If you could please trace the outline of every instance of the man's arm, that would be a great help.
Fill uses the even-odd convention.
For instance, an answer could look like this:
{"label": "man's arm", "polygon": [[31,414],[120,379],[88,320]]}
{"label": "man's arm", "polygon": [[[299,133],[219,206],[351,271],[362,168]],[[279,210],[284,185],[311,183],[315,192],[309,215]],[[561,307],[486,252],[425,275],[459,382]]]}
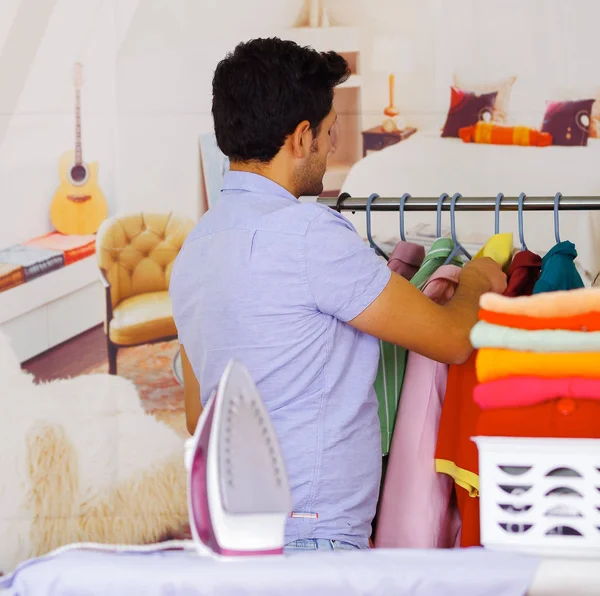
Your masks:
{"label": "man's arm", "polygon": [[194,434],[198,420],[201,414],[203,409],[200,397],[200,386],[187,356],[184,346],[180,343],[180,349],[184,386],[184,395],[186,422],[187,429],[191,436]]}
{"label": "man's arm", "polygon": [[488,291],[502,292],[506,286],[506,277],[498,265],[489,259],[478,259],[465,266],[461,273],[459,283],[453,298],[443,306],[436,304],[409,282],[395,273],[379,296],[349,324],[362,331],[385,341],[396,344],[440,362],[451,364],[460,364],[467,360],[473,349],[469,340],[470,331],[476,322],[480,295]]}

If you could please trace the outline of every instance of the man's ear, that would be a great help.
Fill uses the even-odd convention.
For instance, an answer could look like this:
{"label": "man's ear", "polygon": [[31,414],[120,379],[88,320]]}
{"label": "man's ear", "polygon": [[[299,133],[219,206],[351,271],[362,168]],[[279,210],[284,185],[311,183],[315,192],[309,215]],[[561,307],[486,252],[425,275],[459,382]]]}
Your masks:
{"label": "man's ear", "polygon": [[305,120],[298,124],[294,131],[290,136],[290,144],[293,156],[299,159],[304,159],[308,157],[313,141],[313,133],[309,121]]}

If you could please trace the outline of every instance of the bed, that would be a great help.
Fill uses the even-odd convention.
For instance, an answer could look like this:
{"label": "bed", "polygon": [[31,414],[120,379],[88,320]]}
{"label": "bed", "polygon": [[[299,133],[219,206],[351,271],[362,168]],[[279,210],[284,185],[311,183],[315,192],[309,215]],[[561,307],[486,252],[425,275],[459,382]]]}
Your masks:
{"label": "bed", "polygon": [[[600,139],[590,138],[586,147],[561,146],[529,147],[466,143],[456,138],[441,138],[439,131],[418,132],[405,141],[371,154],[355,163],[350,170],[341,190],[355,197],[367,197],[374,192],[387,197],[400,197],[405,191],[416,197],[433,197],[445,192],[451,195],[456,192],[473,197],[486,196],[495,197],[499,191],[510,197],[524,192],[532,196],[553,196],[557,191],[566,196],[600,196]],[[579,254],[578,263],[588,286],[600,269],[600,212],[560,212],[560,238],[575,242]],[[541,254],[547,252],[555,243],[552,212],[524,212],[524,236],[528,248]],[[482,244],[493,233],[494,214],[489,213],[458,212],[456,219],[457,235],[463,243]],[[383,241],[398,237],[398,216],[390,213],[373,213],[373,228],[377,237]],[[430,234],[435,228],[435,213],[406,213],[406,229],[427,229]],[[517,213],[504,211],[500,217],[500,231],[513,231],[518,246]],[[359,230],[364,232],[365,213],[358,213],[351,218]],[[445,214],[445,226],[449,220]]]}

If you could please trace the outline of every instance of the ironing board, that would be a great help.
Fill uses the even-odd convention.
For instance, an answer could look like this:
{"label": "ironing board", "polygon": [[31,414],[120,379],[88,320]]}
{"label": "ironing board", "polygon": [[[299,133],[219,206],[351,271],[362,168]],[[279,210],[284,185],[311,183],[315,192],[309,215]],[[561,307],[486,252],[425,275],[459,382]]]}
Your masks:
{"label": "ironing board", "polygon": [[[187,551],[168,551],[148,553],[109,553],[90,551],[67,551],[53,558],[35,560],[16,573],[3,596],[65,596],[75,594],[90,596],[133,596],[138,594],[180,596],[260,594],[264,596],[287,594],[295,596],[306,595],[348,596],[368,594],[372,596],[430,596],[437,593],[446,596],[521,596],[528,593],[532,596],[565,593],[550,591],[533,591],[541,559],[524,555],[484,551],[480,549],[427,550],[372,549],[364,551],[345,551],[322,553],[300,553],[288,556],[246,558],[222,562]],[[580,594],[571,577],[568,594]],[[565,587],[564,568],[561,584],[550,584]]]}

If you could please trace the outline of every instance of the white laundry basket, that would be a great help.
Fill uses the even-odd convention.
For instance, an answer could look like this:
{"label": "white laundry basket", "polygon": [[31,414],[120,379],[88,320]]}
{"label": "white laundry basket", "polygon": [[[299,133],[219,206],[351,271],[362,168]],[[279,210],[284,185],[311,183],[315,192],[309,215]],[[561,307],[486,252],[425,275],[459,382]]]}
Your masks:
{"label": "white laundry basket", "polygon": [[600,439],[525,438],[517,437],[479,437],[472,437],[478,447],[479,461],[481,544],[489,549],[519,551],[552,556],[585,557],[600,557]]}

